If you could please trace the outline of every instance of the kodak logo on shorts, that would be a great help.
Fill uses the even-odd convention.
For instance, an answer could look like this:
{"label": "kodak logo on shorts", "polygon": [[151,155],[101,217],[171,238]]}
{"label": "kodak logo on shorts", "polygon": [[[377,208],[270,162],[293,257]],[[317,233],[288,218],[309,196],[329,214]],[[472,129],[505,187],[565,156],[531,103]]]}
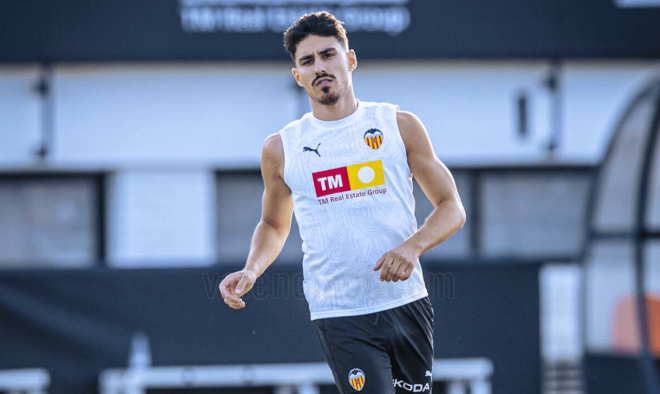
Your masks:
{"label": "kodak logo on shorts", "polygon": [[341,192],[361,189],[385,184],[384,174],[381,160],[364,163],[313,173],[313,179],[317,197],[320,197]]}

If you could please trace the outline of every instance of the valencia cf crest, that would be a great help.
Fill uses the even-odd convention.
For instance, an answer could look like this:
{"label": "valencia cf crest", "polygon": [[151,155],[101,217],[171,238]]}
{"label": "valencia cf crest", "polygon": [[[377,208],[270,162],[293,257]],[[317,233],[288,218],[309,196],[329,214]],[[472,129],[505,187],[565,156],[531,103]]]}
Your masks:
{"label": "valencia cf crest", "polygon": [[365,375],[364,373],[361,369],[357,368],[353,368],[349,373],[348,379],[351,386],[357,391],[361,391],[364,386],[365,382]]}
{"label": "valencia cf crest", "polygon": [[383,134],[379,129],[373,128],[365,132],[364,136],[364,140],[367,145],[372,149],[377,150],[381,146],[383,139]]}

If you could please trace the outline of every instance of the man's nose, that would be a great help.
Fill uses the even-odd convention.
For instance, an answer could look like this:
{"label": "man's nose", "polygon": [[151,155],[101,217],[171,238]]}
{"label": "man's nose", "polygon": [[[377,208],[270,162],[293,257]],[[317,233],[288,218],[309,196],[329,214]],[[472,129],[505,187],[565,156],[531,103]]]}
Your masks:
{"label": "man's nose", "polygon": [[325,72],[325,66],[324,62],[319,60],[315,62],[315,72],[318,74],[324,74]]}

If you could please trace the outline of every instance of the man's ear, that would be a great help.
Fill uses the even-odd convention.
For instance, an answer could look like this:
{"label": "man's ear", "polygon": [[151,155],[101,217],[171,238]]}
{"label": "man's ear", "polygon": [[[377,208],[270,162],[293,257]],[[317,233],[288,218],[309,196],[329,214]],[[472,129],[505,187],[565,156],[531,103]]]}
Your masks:
{"label": "man's ear", "polygon": [[355,51],[351,49],[348,53],[347,55],[349,62],[349,70],[352,71],[356,69],[357,67],[357,60],[356,56]]}
{"label": "man's ear", "polygon": [[292,72],[293,76],[296,81],[297,84],[302,87],[303,86],[300,80],[300,76],[298,72],[297,68],[293,67],[295,68],[292,68]]}

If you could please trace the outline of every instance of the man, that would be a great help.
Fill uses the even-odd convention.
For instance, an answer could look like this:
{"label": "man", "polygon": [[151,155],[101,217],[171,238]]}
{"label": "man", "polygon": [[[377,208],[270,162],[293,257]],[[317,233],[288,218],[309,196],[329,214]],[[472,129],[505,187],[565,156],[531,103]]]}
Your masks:
{"label": "man", "polygon": [[[231,308],[240,309],[246,306],[240,297],[251,289],[256,280],[277,257],[288,235],[294,210],[303,242],[304,292],[328,363],[341,393],[361,392],[375,394],[431,392],[433,349],[433,311],[427,296],[418,257],[448,238],[465,224],[465,214],[451,174],[435,155],[426,130],[417,117],[392,105],[360,102],[353,96],[352,73],[357,65],[356,53],[349,49],[344,25],[326,12],[303,15],[284,34],[285,46],[294,61],[293,76],[310,97],[312,111],[266,139],[262,153],[261,170],[265,185],[261,220],[255,230],[245,268],[226,277],[220,284],[221,294]],[[422,227],[417,231],[412,192],[413,174],[435,208]]]}

